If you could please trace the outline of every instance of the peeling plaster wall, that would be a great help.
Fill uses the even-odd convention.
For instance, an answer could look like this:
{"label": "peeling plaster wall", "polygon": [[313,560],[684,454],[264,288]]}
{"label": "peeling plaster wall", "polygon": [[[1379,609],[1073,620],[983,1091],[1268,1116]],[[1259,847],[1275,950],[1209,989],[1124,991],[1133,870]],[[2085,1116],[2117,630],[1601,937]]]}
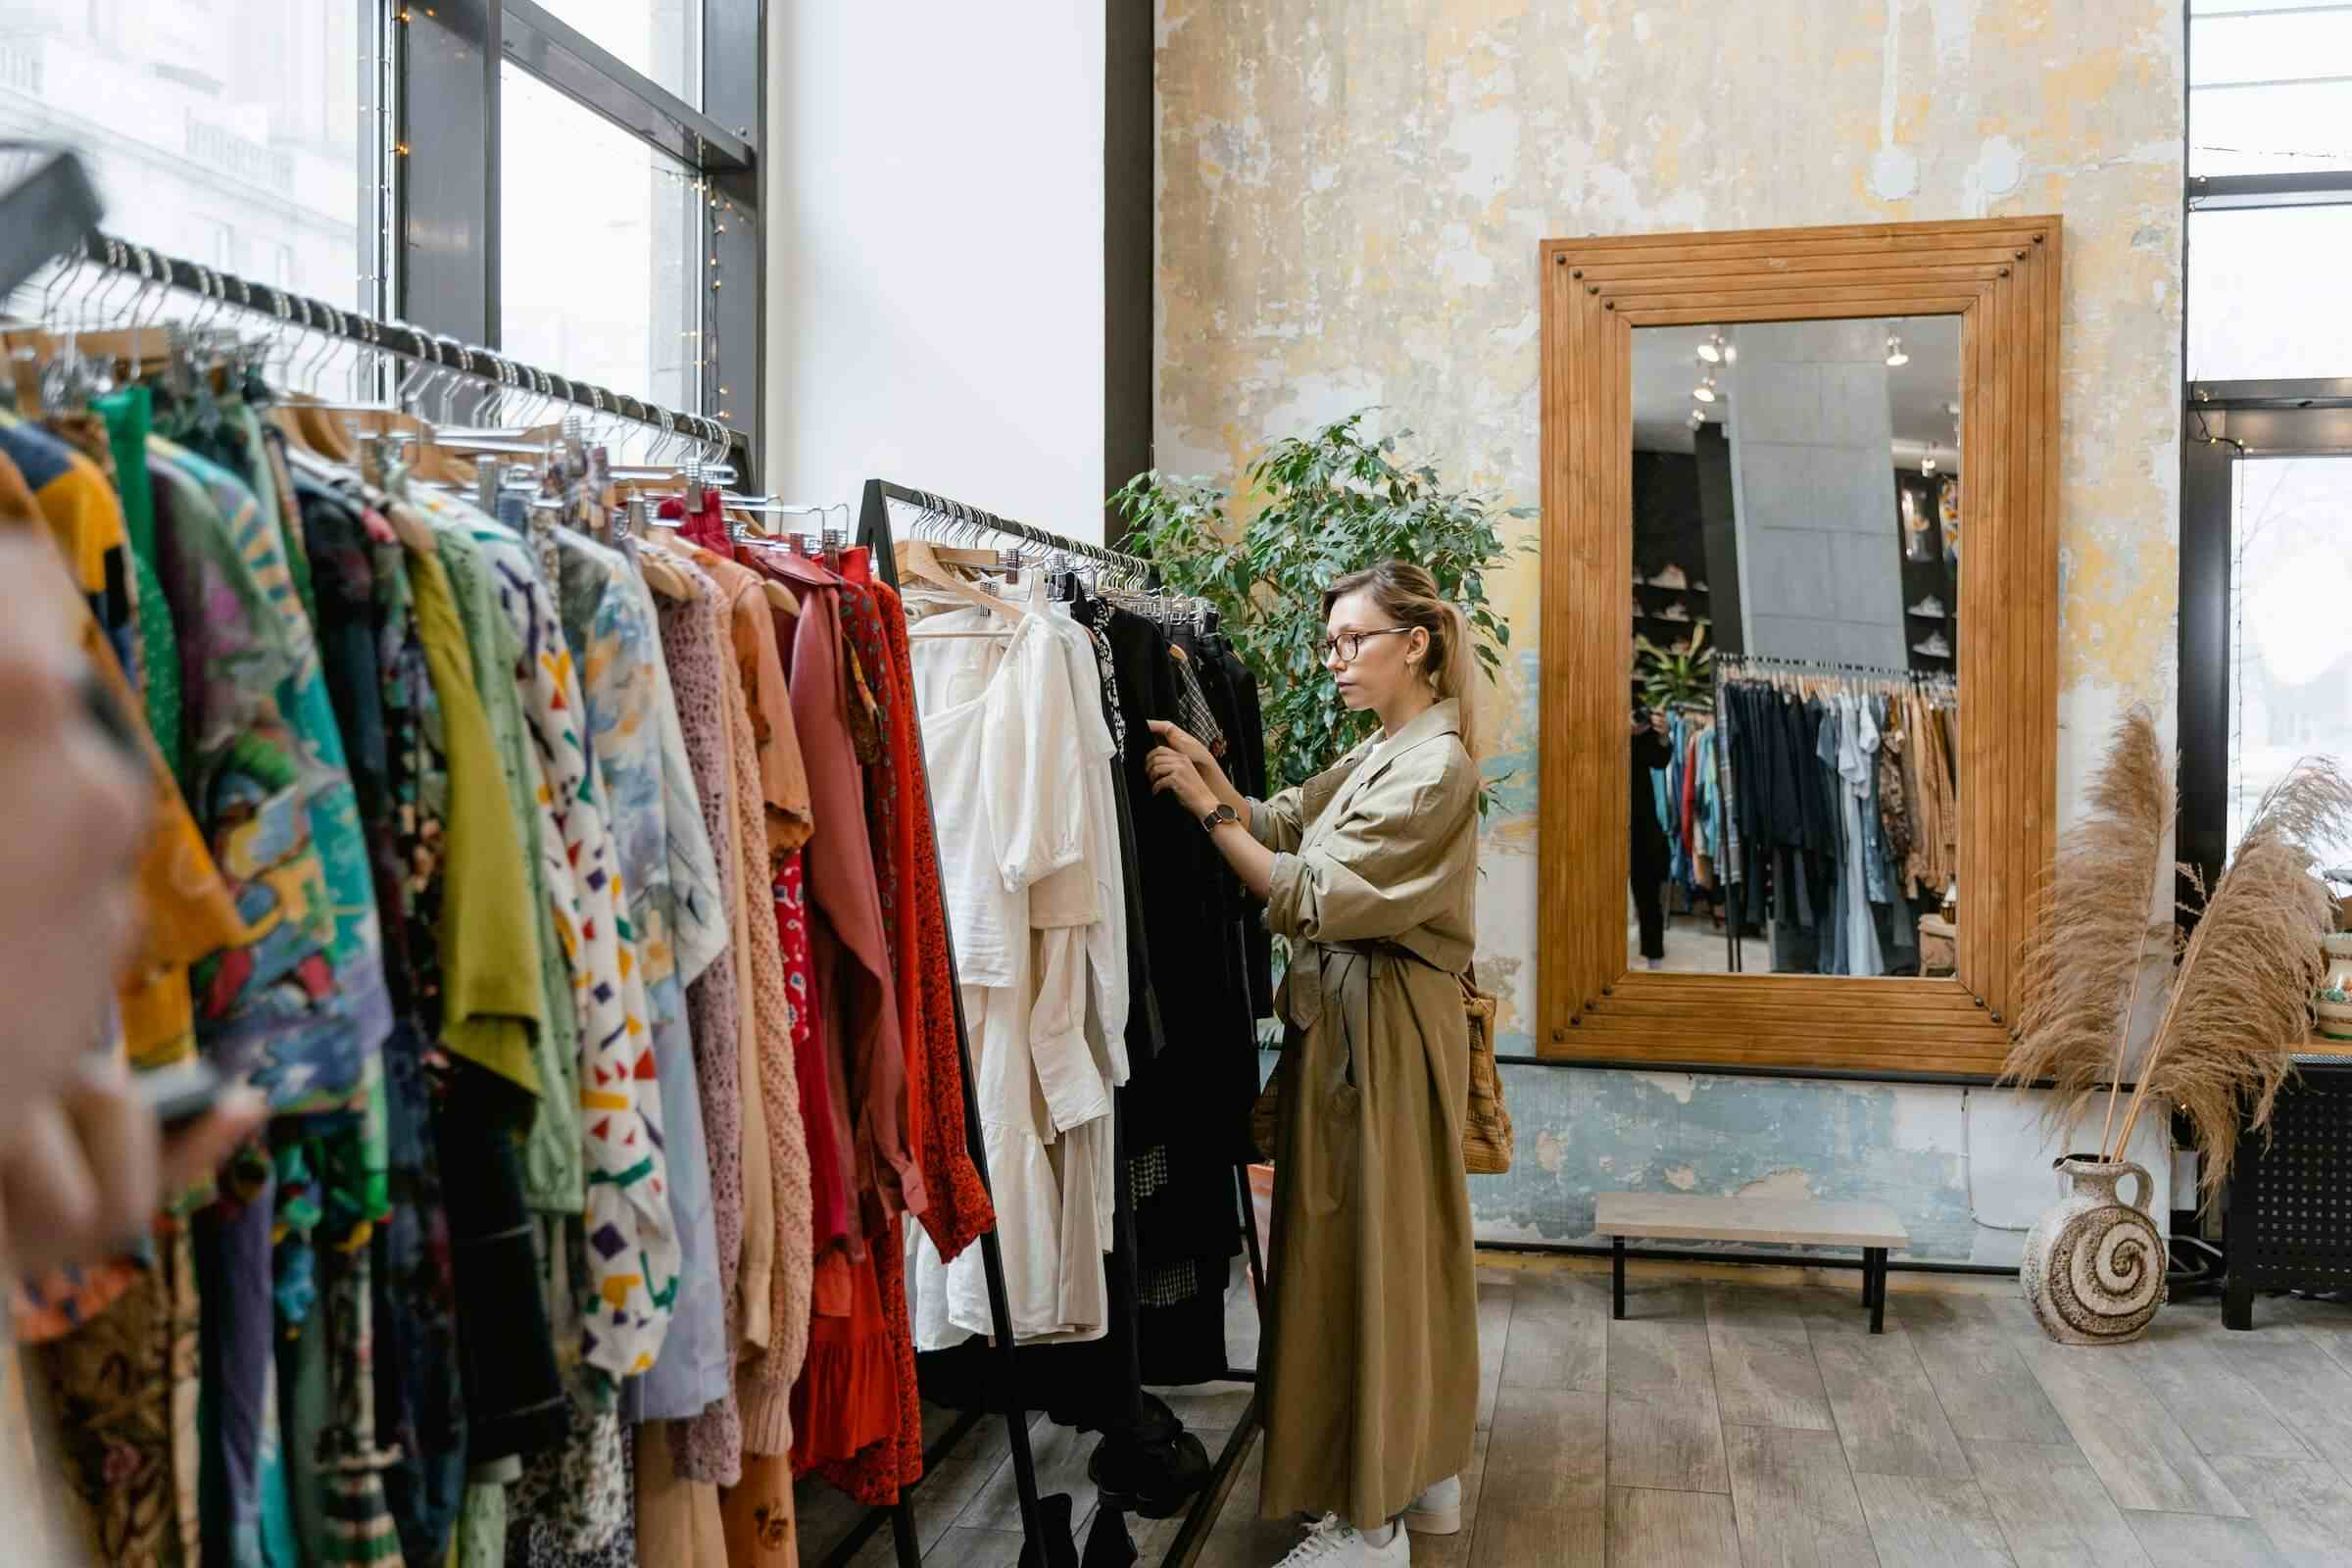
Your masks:
{"label": "peeling plaster wall", "polygon": [[[1537,242],[1553,236],[2060,213],[2067,224],[2062,437],[2060,821],[2070,820],[2099,743],[2120,707],[2140,699],[2174,721],[2182,108],[2182,0],[1746,0],[1743,5],[1519,0],[1160,0],[1157,464],[1233,482],[1268,440],[1373,403],[1449,475],[1530,505],[1539,498]],[[1595,1191],[1635,1187],[1733,1193],[1751,1185],[1893,1200],[1929,1257],[2013,1261],[2023,1227],[2051,1192],[2044,1137],[2022,1097],[1936,1088],[1524,1068],[1507,1070],[1522,1153],[1515,1173],[1472,1186],[1481,1232],[1495,1238],[1584,1239]],[[1487,830],[1480,976],[1502,995],[1503,1050],[1532,1053],[1538,571],[1529,561],[1501,585],[1516,654],[1494,708],[1504,807]]]}

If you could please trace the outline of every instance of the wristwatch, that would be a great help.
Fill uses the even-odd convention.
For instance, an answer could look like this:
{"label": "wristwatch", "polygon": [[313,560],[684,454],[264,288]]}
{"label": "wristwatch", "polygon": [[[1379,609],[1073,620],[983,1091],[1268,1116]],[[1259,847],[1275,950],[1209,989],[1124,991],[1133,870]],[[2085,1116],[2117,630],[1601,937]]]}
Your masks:
{"label": "wristwatch", "polygon": [[1234,823],[1239,821],[1239,815],[1235,808],[1229,804],[1221,803],[1211,810],[1203,815],[1200,820],[1204,830],[1213,835],[1217,828],[1226,823]]}

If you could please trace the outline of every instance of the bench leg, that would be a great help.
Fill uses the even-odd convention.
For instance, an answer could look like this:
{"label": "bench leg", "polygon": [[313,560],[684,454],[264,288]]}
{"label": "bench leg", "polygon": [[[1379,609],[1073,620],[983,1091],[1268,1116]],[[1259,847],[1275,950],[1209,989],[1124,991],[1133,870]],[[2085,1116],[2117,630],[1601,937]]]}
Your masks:
{"label": "bench leg", "polygon": [[1612,1255],[1612,1317],[1622,1321],[1625,1317],[1626,1265],[1627,1251],[1625,1239],[1621,1236],[1613,1239]]}
{"label": "bench leg", "polygon": [[1871,1277],[1870,1298],[1870,1333],[1877,1335],[1884,1333],[1887,1265],[1887,1249],[1870,1249],[1866,1254],[1866,1267]]}

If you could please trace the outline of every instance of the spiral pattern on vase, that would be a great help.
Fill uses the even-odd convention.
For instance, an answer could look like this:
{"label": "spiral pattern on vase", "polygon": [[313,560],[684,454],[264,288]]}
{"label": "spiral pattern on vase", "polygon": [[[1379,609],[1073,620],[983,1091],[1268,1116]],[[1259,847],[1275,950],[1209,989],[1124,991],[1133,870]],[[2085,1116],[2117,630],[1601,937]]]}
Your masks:
{"label": "spiral pattern on vase", "polygon": [[2090,1208],[2069,1218],[2051,1244],[2044,1275],[2047,1308],[2068,1328],[2092,1340],[2129,1339],[2142,1333],[2166,1298],[2166,1247],[2150,1217],[2118,1202]]}

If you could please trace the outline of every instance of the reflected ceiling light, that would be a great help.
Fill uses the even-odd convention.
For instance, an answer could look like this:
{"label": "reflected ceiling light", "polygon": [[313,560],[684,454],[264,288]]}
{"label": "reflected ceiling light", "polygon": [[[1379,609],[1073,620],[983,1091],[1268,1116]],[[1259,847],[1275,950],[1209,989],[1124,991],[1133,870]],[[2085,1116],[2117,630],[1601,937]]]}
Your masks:
{"label": "reflected ceiling light", "polygon": [[1716,377],[1710,370],[1693,390],[1693,397],[1702,404],[1711,404],[1717,400]]}
{"label": "reflected ceiling light", "polygon": [[1933,456],[1922,458],[1921,465],[1921,473],[1926,474],[1933,474],[1936,469],[1937,466],[1936,461]]}
{"label": "reflected ceiling light", "polygon": [[1706,424],[1706,416],[1702,410],[1694,408],[1691,412],[1690,417],[1690,423],[1694,430]]}
{"label": "reflected ceiling light", "polygon": [[1698,359],[1709,365],[1736,363],[1737,347],[1729,343],[1721,330],[1717,328],[1697,350]]}
{"label": "reflected ceiling light", "polygon": [[1909,363],[1909,356],[1903,351],[1899,334],[1890,334],[1886,341],[1886,353],[1885,363],[1891,368],[1900,367]]}

